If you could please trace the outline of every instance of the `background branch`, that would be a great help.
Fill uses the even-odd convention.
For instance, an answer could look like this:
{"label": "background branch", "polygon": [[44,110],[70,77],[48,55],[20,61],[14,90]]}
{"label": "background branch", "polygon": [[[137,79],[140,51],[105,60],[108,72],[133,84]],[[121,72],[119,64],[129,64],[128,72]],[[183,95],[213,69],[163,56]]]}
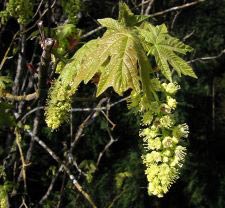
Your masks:
{"label": "background branch", "polygon": [[84,191],[82,187],[75,178],[73,174],[72,174],[70,170],[64,162],[57,156],[55,152],[54,152],[41,140],[36,136],[33,135],[32,132],[28,131],[29,135],[45,150],[46,150],[51,157],[60,165],[61,165],[68,175],[74,186],[76,187],[77,191],[81,193],[87,200],[93,208],[97,208],[95,204],[89,194]]}
{"label": "background branch", "polygon": [[162,11],[151,14],[150,17],[153,17],[160,16],[173,11],[176,11],[190,7],[191,7],[197,4],[206,1],[204,0],[197,0],[199,1],[195,1],[193,2],[184,4],[180,6],[176,6]]}
{"label": "background branch", "polygon": [[29,101],[33,100],[37,98],[37,93],[35,92],[31,94],[25,95],[14,95],[3,90],[2,90],[0,94],[0,98],[1,98],[11,101]]}
{"label": "background branch", "polygon": [[202,62],[207,61],[208,61],[220,58],[221,57],[225,54],[225,49],[223,49],[218,55],[212,56],[207,56],[193,59],[193,60],[188,61],[188,63],[191,63],[199,61],[204,61]]}

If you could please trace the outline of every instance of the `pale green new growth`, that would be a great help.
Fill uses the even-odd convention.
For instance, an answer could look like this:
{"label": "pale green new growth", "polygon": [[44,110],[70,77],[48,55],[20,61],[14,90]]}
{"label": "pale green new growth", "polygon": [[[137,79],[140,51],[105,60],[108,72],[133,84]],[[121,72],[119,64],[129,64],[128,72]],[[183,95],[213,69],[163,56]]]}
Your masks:
{"label": "pale green new growth", "polygon": [[113,87],[116,92],[120,94],[129,89],[132,89],[138,93],[142,85],[142,87],[148,97],[150,96],[149,82],[150,84],[149,72],[151,72],[151,68],[146,54],[137,35],[134,31],[115,20],[107,18],[98,21],[105,26],[109,27],[109,30],[104,34],[102,38],[90,41],[77,51],[71,62],[66,65],[57,81],[55,83],[50,93],[50,98],[48,104],[46,121],[49,127],[53,129],[58,128],[61,123],[65,120],[68,114],[71,96],[74,94],[77,88],[82,81],[86,84],[93,78],[96,73],[100,73],[100,79],[98,84],[97,95],[98,96],[104,92],[109,87]]}
{"label": "pale green new growth", "polygon": [[31,0],[8,0],[6,4],[6,8],[4,11],[0,11],[0,16],[2,19],[2,23],[5,23],[9,16],[11,16],[17,19],[18,23],[24,25],[29,23],[32,18],[31,18],[33,14],[32,9],[33,11],[33,5]]}
{"label": "pale green new growth", "polygon": [[[72,96],[76,91],[81,82],[88,83],[96,74],[99,75],[99,81],[97,87],[97,96],[103,93],[107,88],[111,87],[120,95],[131,88],[131,97],[129,101],[129,108],[135,109],[142,117],[141,123],[142,127],[140,135],[143,139],[145,150],[142,157],[143,161],[146,166],[146,175],[149,183],[148,190],[148,194],[162,197],[169,189],[171,184],[175,182],[179,175],[179,171],[183,163],[186,152],[182,139],[187,137],[189,132],[187,124],[178,124],[175,119],[174,112],[177,106],[177,102],[174,96],[180,86],[172,81],[172,67],[176,70],[179,76],[186,75],[197,78],[195,74],[189,65],[181,58],[176,54],[185,54],[192,49],[169,34],[165,25],[154,26],[146,21],[147,16],[135,15],[129,9],[126,4],[121,3],[118,20],[107,18],[98,20],[101,25],[107,28],[103,36],[95,40],[90,41],[77,51],[75,55],[68,64],[65,65],[59,77],[55,82],[50,92],[48,103],[46,110],[46,121],[49,127],[56,130],[68,117]],[[155,58],[157,68],[157,72],[153,71],[147,55]],[[171,82],[163,84],[157,77],[160,72]]]}
{"label": "pale green new growth", "polygon": [[61,5],[66,14],[68,18],[68,22],[73,24],[77,23],[77,16],[79,12],[80,10],[81,12],[81,1],[79,0],[60,0]]}
{"label": "pale green new growth", "polygon": [[197,78],[195,74],[189,65],[182,59],[175,54],[178,53],[185,54],[188,52],[192,50],[192,48],[186,45],[177,39],[169,35],[166,27],[165,24],[160,25],[158,26],[154,26],[149,23],[145,22],[141,25],[141,28],[137,28],[140,34],[145,41],[143,42],[142,42],[147,53],[153,55],[159,68],[162,72],[165,77],[171,82],[172,82],[172,74],[170,69],[170,65],[176,70],[179,76],[182,74]]}
{"label": "pale green new growth", "polygon": [[71,105],[71,97],[76,91],[77,87],[80,83],[82,81],[80,81],[75,78],[78,73],[84,59],[89,57],[89,53],[93,51],[89,49],[93,49],[96,44],[96,40],[92,40],[82,47],[74,56],[71,60],[64,68],[58,79],[54,82],[53,87],[51,88],[48,101],[48,105],[45,112],[47,125],[53,129],[55,129],[59,127],[61,123],[68,119],[68,112],[70,111]]}
{"label": "pale green new growth", "polygon": [[[149,183],[148,190],[149,195],[154,195],[161,197],[168,191],[171,185],[175,182],[179,175],[179,171],[182,166],[186,152],[186,148],[182,144],[182,138],[186,138],[188,134],[188,126],[184,124],[177,125],[172,112],[176,109],[176,101],[173,97],[175,93],[179,88],[179,86],[175,84],[171,83],[163,83],[157,82],[157,89],[161,89],[162,96],[156,101],[150,104],[145,101],[145,97],[141,94],[138,95],[133,93],[131,95],[130,103],[130,107],[134,107],[138,109],[143,119],[142,120],[143,129],[140,131],[140,135],[143,139],[144,143],[145,151],[142,157],[143,161],[146,166],[146,170],[145,172]],[[157,102],[159,104],[156,106]],[[149,120],[145,118],[149,118]]]}
{"label": "pale green new growth", "polygon": [[119,32],[112,33],[105,36],[99,41],[99,45],[97,51],[96,50],[98,57],[94,58],[96,63],[92,63],[86,66],[94,69],[96,67],[97,69],[101,68],[101,75],[98,86],[97,96],[103,93],[108,87],[112,86],[117,93],[121,94],[128,89],[131,88],[138,92],[140,91],[138,71],[138,67],[137,62],[139,59],[137,50],[135,46],[135,39],[129,31],[124,29]]}

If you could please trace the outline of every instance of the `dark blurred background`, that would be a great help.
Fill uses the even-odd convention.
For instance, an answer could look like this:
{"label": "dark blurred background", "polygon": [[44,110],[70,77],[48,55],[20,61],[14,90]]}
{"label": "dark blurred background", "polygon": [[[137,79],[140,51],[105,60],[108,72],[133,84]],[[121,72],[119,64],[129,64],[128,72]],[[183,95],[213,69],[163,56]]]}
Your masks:
{"label": "dark blurred background", "polygon": [[[138,136],[139,130],[139,119],[129,112],[125,103],[118,104],[109,112],[110,119],[117,125],[112,133],[114,138],[118,139],[105,154],[97,170],[93,164],[109,139],[107,132],[107,122],[103,116],[99,116],[84,131],[84,135],[74,151],[75,158],[82,169],[87,172],[88,178],[81,177],[80,180],[84,188],[94,199],[98,207],[133,208],[225,208],[225,202],[225,67],[225,0],[206,0],[197,2],[195,5],[173,10],[151,18],[150,21],[157,25],[162,23],[166,24],[171,34],[177,37],[194,48],[193,52],[186,57],[198,76],[197,80],[188,77],[175,78],[181,86],[181,90],[178,94],[179,108],[178,108],[180,120],[187,122],[190,127],[190,133],[187,143],[188,154],[179,179],[164,198],[151,197],[147,195],[147,183],[141,158],[142,143]],[[71,187],[73,186],[65,175],[59,173],[52,191],[48,198],[41,205],[37,204],[46,191],[53,177],[56,173],[58,166],[40,146],[36,145],[32,155],[32,164],[27,169],[28,195],[30,207],[65,207],[88,208],[88,203]],[[0,159],[1,163],[0,180],[2,187],[6,181],[9,185],[9,199],[11,206],[17,208],[21,205],[20,191],[22,187],[18,186],[18,193],[13,195],[13,188],[18,172],[14,173],[15,162],[19,157],[18,150],[12,149],[14,138],[13,127],[17,121],[14,117],[16,103],[10,103],[0,100]],[[73,24],[84,34],[98,27],[96,20],[100,18],[109,17],[116,18],[118,13],[118,0],[84,0],[79,2],[79,6],[75,12],[77,17]],[[144,11],[148,14],[154,14],[177,6],[186,5],[194,1],[182,0],[154,0],[150,1],[128,0],[126,2],[135,14],[139,14]],[[66,124],[55,132],[51,132],[47,127],[43,127],[40,134],[53,150],[63,157],[63,149],[70,138],[70,125]],[[9,45],[15,33],[21,28],[15,17],[10,17],[0,25],[0,60],[2,60]],[[57,1],[49,14],[43,15],[44,25],[53,28],[65,22],[68,18],[67,8],[62,6],[66,1]],[[37,31],[35,27],[26,33],[27,42],[25,58],[28,63],[33,58],[33,66],[38,66],[41,50],[38,40],[30,38]],[[10,50],[9,58],[5,63],[0,75],[8,75],[14,79],[16,66],[20,48],[20,37],[18,36],[14,41]],[[89,113],[77,112],[73,114],[73,126],[75,130]],[[93,83],[77,92],[80,97],[87,97],[93,94]],[[89,101],[81,102],[75,100],[73,106],[78,107],[95,107],[96,101]],[[81,40],[85,42],[101,35],[104,31],[100,30]],[[31,27],[38,19],[39,14],[29,21],[26,27]],[[24,136],[23,149],[27,150],[30,139]],[[109,91],[112,102],[118,100],[119,96]],[[43,1],[40,11],[47,9],[48,1]],[[33,0],[34,13],[41,2]],[[4,10],[7,1],[2,0],[0,4],[0,10]],[[23,105],[23,111],[28,111],[28,107],[33,103]],[[33,116],[26,123],[31,129]],[[8,163],[5,168],[4,161]]]}

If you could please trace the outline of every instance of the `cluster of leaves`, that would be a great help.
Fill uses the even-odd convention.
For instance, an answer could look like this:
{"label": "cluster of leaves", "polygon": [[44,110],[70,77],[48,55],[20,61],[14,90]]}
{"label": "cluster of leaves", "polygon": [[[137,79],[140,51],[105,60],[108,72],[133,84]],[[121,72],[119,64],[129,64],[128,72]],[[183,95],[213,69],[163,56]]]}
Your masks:
{"label": "cluster of leaves", "polygon": [[[196,78],[195,74],[191,68],[177,53],[185,54],[192,49],[169,34],[165,25],[155,26],[146,21],[147,17],[133,14],[126,4],[121,3],[119,16],[118,20],[107,18],[98,20],[101,25],[107,28],[107,30],[102,37],[88,42],[80,49],[75,54],[69,63],[66,64],[59,77],[54,84],[51,90],[46,111],[46,121],[49,127],[53,129],[58,128],[61,123],[68,118],[67,116],[70,109],[71,98],[83,80],[86,85],[95,75],[99,76],[96,95],[99,96],[111,86],[120,96],[129,89],[132,89],[132,103],[137,103],[136,107],[143,113],[143,124],[148,125],[151,129],[145,129],[141,134],[150,147],[147,149],[154,152],[146,154],[143,159],[147,166],[146,174],[150,183],[149,188],[149,193],[160,197],[165,193],[178,176],[178,168],[182,165],[185,152],[185,148],[180,145],[180,139],[187,136],[188,128],[186,125],[176,125],[172,118],[171,111],[176,108],[176,100],[171,97],[175,92],[177,86],[172,83],[172,67],[176,70],[179,76],[186,75]],[[165,92],[167,103],[160,101],[157,91]],[[153,56],[157,66],[157,70],[152,69],[148,56]],[[155,77],[162,75],[171,82],[168,84],[162,83]],[[161,144],[156,148],[161,152],[155,152],[155,147],[151,147],[152,140]],[[164,104],[164,114],[159,110]],[[156,135],[152,136],[150,131],[155,131]]]}
{"label": "cluster of leaves", "polygon": [[66,14],[68,18],[68,23],[75,24],[77,23],[77,18],[78,20],[77,16],[81,9],[81,1],[79,0],[62,0],[60,1],[64,11]]}
{"label": "cluster of leaves", "polygon": [[59,26],[57,27],[52,30],[52,35],[57,41],[57,43],[53,51],[54,54],[56,54],[56,56],[60,56],[60,58],[66,55],[66,53],[67,53],[74,49],[74,48],[77,44],[79,40],[79,31],[74,24],[65,24],[61,26]]}
{"label": "cluster of leaves", "polygon": [[6,9],[5,10],[0,12],[0,15],[2,23],[6,22],[9,16],[11,16],[17,19],[18,23],[24,25],[28,23],[31,19],[33,12],[33,2],[30,0],[9,0],[6,5]]}

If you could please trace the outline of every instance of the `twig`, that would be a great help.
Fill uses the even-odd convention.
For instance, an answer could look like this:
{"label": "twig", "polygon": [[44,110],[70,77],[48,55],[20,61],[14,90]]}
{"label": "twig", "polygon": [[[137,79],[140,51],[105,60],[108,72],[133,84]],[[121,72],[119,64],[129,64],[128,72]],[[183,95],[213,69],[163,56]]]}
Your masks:
{"label": "twig", "polygon": [[37,107],[27,112],[21,119],[22,122],[26,117],[39,110],[45,109],[44,108],[44,106],[40,106],[38,107]]}
{"label": "twig", "polygon": [[73,154],[69,151],[67,155],[69,163],[72,163],[75,168],[76,168],[79,173],[79,177],[81,173],[83,176],[87,176],[87,174],[80,169],[78,165],[76,160],[74,159]]}
{"label": "twig", "polygon": [[2,69],[4,64],[7,59],[8,54],[10,51],[12,45],[15,39],[19,33],[20,32],[16,32],[13,37],[8,48],[5,53],[0,65],[0,72],[1,70]]}
{"label": "twig", "polygon": [[112,125],[112,129],[111,127],[112,131],[114,129],[116,125],[108,116],[109,115],[105,115],[107,114],[102,110],[101,112],[109,123]]}
{"label": "twig", "polygon": [[[200,0],[196,1],[189,3],[184,4],[180,6],[177,6],[167,9],[163,11],[157,12],[153,14],[149,15],[149,17],[154,17],[162,15],[170,12],[179,10],[190,7],[197,4],[206,1],[204,0]],[[99,31],[103,29],[105,27],[100,26],[98,27],[97,28],[92,30],[81,36],[81,40],[82,39],[86,38]],[[138,5],[139,6],[141,6],[150,2],[149,6],[150,4],[149,11],[151,8],[151,1],[153,4],[153,1],[151,0],[144,2]],[[150,12],[146,10],[146,12],[144,13],[146,13]]]}
{"label": "twig", "polygon": [[29,71],[27,71],[24,79],[23,78],[23,82],[21,88],[21,92],[25,92],[27,91],[23,89],[25,88],[28,78],[29,80]]}
{"label": "twig", "polygon": [[[34,143],[34,136],[38,135],[41,124],[43,117],[43,112],[42,112],[40,107],[41,107],[46,104],[45,103],[47,95],[47,84],[48,70],[49,64],[51,60],[51,50],[53,46],[54,42],[54,40],[50,38],[43,39],[46,38],[42,36],[43,40],[42,45],[43,51],[41,57],[39,69],[38,78],[38,89],[36,95],[38,99],[38,106],[34,120],[32,136],[26,155],[26,161],[30,161],[32,154]],[[42,30],[42,22],[39,22],[39,29]],[[21,178],[21,171],[18,178],[19,182]],[[19,121],[22,122],[22,120]]]}
{"label": "twig", "polygon": [[143,0],[142,0],[141,7],[141,13],[139,14],[143,15],[144,13],[144,5],[145,1]]}
{"label": "twig", "polygon": [[127,189],[123,189],[119,194],[115,196],[109,206],[107,206],[107,208],[111,208],[115,205],[114,204],[121,196],[126,190]]}
{"label": "twig", "polygon": [[[57,178],[58,178],[59,174],[62,170],[63,169],[63,165],[60,165],[60,166],[57,172],[52,179],[50,184],[46,192],[39,202],[39,205],[42,205],[44,201],[48,198],[51,193],[52,190]],[[77,164],[76,160],[73,158],[73,154],[72,156],[69,152],[68,155],[68,157],[69,163],[73,163],[74,167],[75,166],[79,173],[85,176],[87,175],[81,170]]]}
{"label": "twig", "polygon": [[100,111],[109,109],[122,102],[126,101],[129,97],[129,96],[126,97],[121,99],[113,103],[106,106],[101,107],[89,108],[72,108],[71,111],[73,112],[77,112],[82,111],[80,112],[85,111]]}
{"label": "twig", "polygon": [[182,11],[177,11],[176,14],[175,14],[171,24],[171,31],[173,29],[176,21],[181,12]]}
{"label": "twig", "polygon": [[197,1],[196,1],[189,3],[184,4],[180,6],[176,6],[162,11],[154,13],[154,14],[149,15],[149,17],[154,17],[162,15],[170,12],[179,10],[190,7],[197,4],[206,1],[204,0],[199,0]]}
{"label": "twig", "polygon": [[144,14],[147,15],[148,15],[151,9],[154,2],[154,0],[150,0],[148,6],[145,11]]}
{"label": "twig", "polygon": [[[97,161],[96,166],[99,166],[100,161],[103,155],[109,148],[112,144],[118,140],[119,139],[114,139],[112,135],[108,125],[107,126],[107,131],[110,138],[110,141],[106,144],[104,148],[99,154]],[[113,129],[115,125],[109,118],[109,112],[110,108],[109,107],[106,111],[106,113],[103,112],[105,111],[100,111],[104,113],[103,115],[104,115],[109,123],[113,125],[112,129]],[[110,106],[109,102],[111,101],[109,99],[107,102],[107,106]]]}
{"label": "twig", "polygon": [[62,165],[64,169],[69,176],[69,177],[73,184],[76,188],[87,200],[93,208],[97,208],[95,204],[89,194],[83,190],[82,186],[79,183],[75,178],[73,174],[71,173],[70,169],[66,166],[64,162],[60,160],[60,159],[45,143],[36,136],[33,135],[32,132],[28,131],[29,135],[44,149],[45,149],[52,158],[57,162]]}
{"label": "twig", "polygon": [[82,112],[97,111],[105,110],[108,108],[104,106],[102,107],[88,108],[73,108],[72,107],[71,112]]}
{"label": "twig", "polygon": [[[76,161],[73,156],[73,150],[77,142],[78,142],[82,135],[84,128],[88,126],[91,122],[89,121],[93,121],[94,117],[95,119],[99,113],[99,111],[92,113],[86,117],[84,121],[80,124],[76,133],[73,141],[71,141],[70,148],[67,153],[66,155],[67,155],[68,162],[73,164],[73,165],[79,173],[85,176],[86,176],[86,172],[85,174],[79,167]],[[106,102],[108,98],[105,98],[101,99],[97,105],[97,106],[101,106],[104,102]],[[73,135],[73,132],[71,132],[71,135]],[[72,115],[72,110],[71,113]]]}
{"label": "twig", "polygon": [[198,61],[210,61],[211,60],[220,58],[224,53],[225,55],[225,49],[223,49],[218,55],[214,56],[202,57],[198,58],[188,61],[188,63],[192,63]]}
{"label": "twig", "polygon": [[[47,9],[45,9],[38,19],[32,26],[28,28],[24,31],[21,33],[26,33],[30,31],[31,30],[36,27],[36,26],[48,11],[48,7]],[[56,0],[54,0],[54,1],[51,6],[51,10],[55,5],[56,3]]]}
{"label": "twig", "polygon": [[44,102],[47,95],[47,82],[48,72],[49,64],[51,60],[51,51],[54,44],[54,40],[50,38],[48,38],[44,40],[43,47],[43,53],[42,53],[40,65],[39,70],[38,79],[39,77],[38,84],[38,91],[39,103],[43,103]]}
{"label": "twig", "polygon": [[63,199],[63,195],[65,186],[66,175],[67,176],[65,172],[64,171],[62,183],[60,191],[60,197],[56,208],[60,208],[62,197]]}
{"label": "twig", "polygon": [[182,38],[183,43],[184,42],[193,35],[195,31],[193,29],[193,31],[184,36],[184,38]]}
{"label": "twig", "polygon": [[16,73],[14,81],[13,90],[13,94],[19,94],[20,89],[21,81],[23,77],[25,66],[26,42],[26,34],[22,32],[25,30],[25,26],[21,25],[20,26],[20,51],[18,56],[17,65]]}
{"label": "twig", "polygon": [[101,160],[101,159],[104,154],[114,142],[118,141],[118,139],[114,139],[108,127],[107,130],[107,131],[110,138],[110,141],[106,144],[104,148],[99,154],[97,161],[96,166],[99,166],[99,164]]}
{"label": "twig", "polygon": [[1,98],[11,101],[29,101],[33,100],[37,98],[37,93],[35,92],[31,94],[25,95],[14,95],[10,93],[3,91],[0,94],[0,98]]}
{"label": "twig", "polygon": [[[123,98],[113,103],[112,103],[108,106],[99,107],[93,108],[73,108],[72,107],[71,112],[81,112],[96,111],[100,111],[109,109],[122,102],[126,101],[129,97],[130,96]],[[42,106],[38,106],[40,107],[37,107],[27,112],[21,119],[22,122],[27,116],[28,116],[39,110],[42,110],[46,107]],[[87,99],[83,98],[79,98],[78,97],[79,101],[83,101],[86,102],[87,100]],[[76,98],[75,99],[76,101]],[[89,101],[89,98],[88,100]]]}
{"label": "twig", "polygon": [[25,202],[25,200],[26,199],[22,198],[22,202],[19,208],[24,208],[22,207],[27,208],[28,208],[28,207]]}
{"label": "twig", "polygon": [[[176,21],[178,17],[181,13],[181,11],[176,11],[176,13],[173,18],[171,25],[171,31],[173,29]],[[183,3],[186,3],[186,0],[183,0]]]}
{"label": "twig", "polygon": [[82,39],[86,38],[99,31],[103,29],[105,27],[100,26],[98,27],[97,28],[90,31],[80,37]]}
{"label": "twig", "polygon": [[[97,117],[100,112],[101,111],[97,111],[93,113],[92,113],[86,117],[84,121],[80,124],[76,133],[73,141],[71,140],[70,148],[67,154],[67,156],[69,163],[72,163],[75,168],[76,168],[79,173],[85,176],[87,175],[79,168],[79,167],[76,161],[73,156],[73,150],[75,146],[81,137],[83,133],[84,128],[88,126],[91,122],[92,121]],[[102,104],[108,100],[108,98],[105,98],[101,99],[97,105],[97,106],[101,106]],[[73,135],[73,132],[71,132],[71,135]],[[72,114],[72,111],[71,112]]]}
{"label": "twig", "polygon": [[[99,112],[95,112],[94,114],[91,114],[88,116],[86,118],[81,124],[78,128],[78,129],[73,142],[71,144],[70,150],[71,154],[74,147],[80,138],[83,132],[84,128],[88,125],[88,121],[92,118],[92,119],[96,117],[97,116]],[[99,108],[98,106],[100,106],[107,100],[107,98],[103,98],[103,99],[99,101],[98,105],[97,104],[97,108]]]}
{"label": "twig", "polygon": [[26,169],[25,171],[27,164],[26,165],[25,161],[21,145],[21,135],[18,128],[16,126],[15,131],[16,139],[16,143],[18,147],[20,155],[22,166],[22,175],[24,183],[24,188],[26,192],[27,190],[26,175]]}
{"label": "twig", "polygon": [[42,205],[44,201],[48,198],[52,190],[57,178],[58,178],[60,172],[62,171],[63,167],[62,165],[61,165],[57,172],[52,179],[50,184],[46,192],[39,202],[39,205]]}
{"label": "twig", "polygon": [[122,102],[127,101],[130,96],[128,96],[126,97],[121,99],[109,105],[110,107],[111,108],[118,104]]}
{"label": "twig", "polygon": [[134,8],[140,7],[141,6],[147,4],[153,0],[148,0],[146,1],[143,2],[143,0],[140,4],[136,5],[135,6]]}
{"label": "twig", "polygon": [[35,18],[39,11],[44,0],[41,0],[35,13],[32,18],[33,20]]}

